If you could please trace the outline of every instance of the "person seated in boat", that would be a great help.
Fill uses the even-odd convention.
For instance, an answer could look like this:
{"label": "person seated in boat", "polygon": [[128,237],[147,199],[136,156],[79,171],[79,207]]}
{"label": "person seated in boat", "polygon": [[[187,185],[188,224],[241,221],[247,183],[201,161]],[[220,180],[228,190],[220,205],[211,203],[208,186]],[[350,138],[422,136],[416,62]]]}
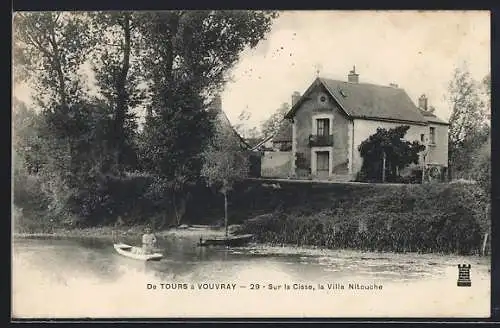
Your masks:
{"label": "person seated in boat", "polygon": [[152,230],[149,226],[145,228],[145,232],[143,236],[142,237],[142,251],[146,254],[152,254],[156,245],[157,240],[155,235],[152,232]]}

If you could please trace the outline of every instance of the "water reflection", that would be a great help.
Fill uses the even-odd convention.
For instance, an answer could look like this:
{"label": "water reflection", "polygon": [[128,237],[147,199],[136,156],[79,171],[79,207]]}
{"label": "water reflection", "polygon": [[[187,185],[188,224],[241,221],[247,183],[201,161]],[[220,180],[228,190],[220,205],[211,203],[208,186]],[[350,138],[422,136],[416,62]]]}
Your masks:
{"label": "water reflection", "polygon": [[[47,307],[59,315],[67,297],[85,297],[86,293],[96,293],[98,299],[92,298],[86,306],[80,305],[74,310],[83,313],[91,312],[98,316],[98,311],[109,317],[111,311],[97,307],[101,297],[123,302],[126,294],[132,304],[139,297],[151,298],[151,294],[145,295],[145,285],[152,282],[165,283],[235,282],[243,284],[252,282],[267,283],[301,282],[320,283],[351,281],[386,284],[396,291],[405,291],[396,285],[400,284],[407,286],[409,282],[413,283],[413,294],[430,289],[438,300],[446,295],[444,288],[449,292],[474,293],[467,296],[469,300],[489,294],[489,258],[408,254],[373,253],[342,250],[301,249],[286,247],[265,247],[256,245],[240,248],[213,248],[197,247],[195,238],[162,238],[160,245],[165,257],[159,262],[143,262],[123,257],[115,252],[110,241],[89,238],[75,239],[59,239],[15,240],[13,244],[13,282],[14,302],[18,308],[35,316],[39,313],[47,313]],[[459,262],[473,264],[473,290],[456,289],[456,266]],[[157,310],[161,314],[187,309],[162,308]],[[139,237],[122,240],[131,244],[139,244]],[[34,281],[38,281],[36,291],[29,285]],[[240,298],[226,301],[230,307]],[[124,309],[116,309],[116,314],[126,313]],[[297,298],[297,307],[306,301]],[[253,311],[270,311],[270,309],[258,308]],[[431,299],[431,295],[423,294],[423,299]],[[161,298],[158,302],[168,302],[169,299]],[[489,300],[484,298],[484,306],[488,306]],[[250,305],[241,305],[243,309],[248,309]],[[51,303],[46,300],[53,295],[59,295],[51,298]],[[155,309],[146,309],[154,313]],[[341,311],[352,311],[347,308]]]}
{"label": "water reflection", "polygon": [[[389,254],[382,256],[378,253],[363,253],[354,251],[296,250],[302,254],[293,253],[293,249],[277,247],[276,248],[255,246],[239,248],[213,248],[199,247],[190,238],[164,238],[159,245],[165,257],[160,262],[142,262],[122,257],[115,253],[109,241],[89,238],[79,239],[58,239],[18,240],[14,242],[14,257],[22,257],[36,266],[57,268],[61,271],[66,270],[90,271],[102,278],[115,278],[118,273],[117,268],[124,266],[155,273],[160,276],[177,276],[190,274],[197,271],[196,275],[201,279],[225,276],[241,267],[248,266],[267,266],[274,265],[291,274],[296,274],[305,278],[318,279],[330,276],[366,276],[371,278],[396,280],[417,279],[441,276],[449,265],[474,262],[483,271],[488,271],[488,259],[475,257],[466,259],[455,256],[441,256],[430,254],[423,255],[411,254]],[[138,244],[138,239],[129,238],[126,242]]]}

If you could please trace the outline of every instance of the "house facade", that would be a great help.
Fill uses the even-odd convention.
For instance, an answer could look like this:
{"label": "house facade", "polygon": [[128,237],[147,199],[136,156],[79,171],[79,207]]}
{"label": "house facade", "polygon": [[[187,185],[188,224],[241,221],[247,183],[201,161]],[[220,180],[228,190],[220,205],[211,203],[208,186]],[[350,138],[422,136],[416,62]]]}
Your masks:
{"label": "house facade", "polygon": [[403,125],[411,126],[404,138],[409,141],[417,141],[427,146],[420,156],[420,166],[431,168],[434,175],[444,175],[448,165],[448,123],[437,117],[427,103],[427,99],[423,94],[418,100],[418,106],[414,104],[404,90],[394,85],[386,86],[363,83],[359,83],[359,76],[354,69],[349,73],[347,82],[318,77],[300,97],[295,91],[292,97],[292,108],[284,117],[290,121],[289,130],[277,135],[278,140],[286,142],[282,136],[291,135],[291,161],[290,177],[350,181],[355,179],[362,166],[363,160],[358,149],[359,145],[379,128],[388,129]]}

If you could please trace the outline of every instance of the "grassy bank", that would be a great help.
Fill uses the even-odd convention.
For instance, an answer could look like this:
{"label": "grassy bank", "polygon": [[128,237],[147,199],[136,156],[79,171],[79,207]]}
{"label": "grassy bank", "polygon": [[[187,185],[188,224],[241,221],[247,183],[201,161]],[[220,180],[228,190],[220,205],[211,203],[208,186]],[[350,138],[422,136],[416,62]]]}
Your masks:
{"label": "grassy bank", "polygon": [[[345,248],[402,252],[407,251],[457,253],[465,254],[475,252],[480,249],[484,233],[490,231],[489,199],[476,184],[426,184],[422,185],[350,184],[298,183],[283,180],[273,183],[258,181],[248,181],[235,187],[229,196],[229,223],[243,225],[239,233],[253,233],[257,242],[280,245],[311,246],[330,248]],[[26,206],[22,211],[15,206],[13,213],[17,236],[40,234],[63,236],[93,236],[111,238],[112,234],[141,234],[143,225],[163,213],[146,213],[138,206],[123,220],[131,224],[116,228],[113,224],[94,226],[65,212],[56,217],[45,216],[45,204],[32,203],[37,206]],[[223,221],[224,202],[221,195],[201,188],[197,193],[193,193],[182,222],[186,224],[217,225]],[[199,238],[201,232],[194,229],[174,229],[167,227],[156,227],[160,235],[167,234],[190,235]],[[223,229],[216,230],[208,228],[203,238],[223,234]]]}
{"label": "grassy bank", "polygon": [[312,185],[300,190],[282,183],[279,189],[275,190],[274,197],[268,201],[280,204],[271,212],[245,221],[240,233],[253,233],[257,241],[279,245],[305,245],[329,248],[345,248],[376,251],[415,252],[431,252],[469,254],[479,251],[484,233],[489,231],[488,199],[476,185],[452,184],[403,185],[341,185],[319,186]]}

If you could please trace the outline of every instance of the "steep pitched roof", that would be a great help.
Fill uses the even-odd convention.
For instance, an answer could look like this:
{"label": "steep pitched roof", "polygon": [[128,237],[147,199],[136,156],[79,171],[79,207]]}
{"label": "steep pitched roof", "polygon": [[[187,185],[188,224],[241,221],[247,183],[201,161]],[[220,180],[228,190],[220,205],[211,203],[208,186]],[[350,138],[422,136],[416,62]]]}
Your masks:
{"label": "steep pitched roof", "polygon": [[245,140],[235,129],[230,122],[229,118],[227,116],[223,110],[214,108],[210,108],[209,110],[209,114],[211,118],[217,120],[217,122],[223,126],[223,128],[231,130],[236,138],[238,139],[243,150],[244,149],[250,149],[251,147]]}
{"label": "steep pitched roof", "polygon": [[298,108],[305,98],[304,96],[316,85],[321,84],[330,94],[340,106],[347,116],[351,118],[357,118],[405,122],[426,125],[428,121],[422,114],[403,89],[390,86],[386,86],[364,83],[354,83],[323,78],[318,77],[299,100],[286,115],[287,119],[293,117]]}

